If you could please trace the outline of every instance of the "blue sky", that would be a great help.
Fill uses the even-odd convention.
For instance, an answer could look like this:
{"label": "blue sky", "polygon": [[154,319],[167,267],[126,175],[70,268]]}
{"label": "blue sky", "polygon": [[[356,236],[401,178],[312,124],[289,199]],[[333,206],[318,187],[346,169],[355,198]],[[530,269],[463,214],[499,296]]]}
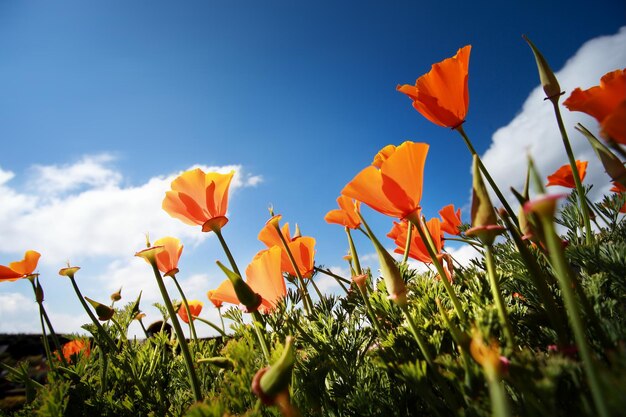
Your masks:
{"label": "blue sky", "polygon": [[[584,1],[552,2],[392,2],[192,1],[177,3],[159,1],[57,2],[8,1],[0,3],[0,206],[0,265],[19,259],[29,247],[43,253],[40,269],[49,307],[63,331],[76,331],[85,320],[68,284],[55,274],[66,258],[83,267],[78,282],[89,297],[104,299],[122,283],[129,301],[150,279],[150,270],[131,257],[149,231],[155,240],[163,234],[177,234],[186,244],[180,276],[193,298],[200,298],[223,279],[213,262],[224,257],[214,239],[161,214],[162,189],[172,175],[196,165],[208,167],[234,166],[241,171],[233,193],[225,235],[242,267],[263,247],[256,239],[272,203],[283,218],[317,239],[317,262],[339,269],[346,246],[342,229],[322,221],[343,187],[384,145],[410,140],[428,142],[431,146],[426,168],[423,207],[430,217],[449,202],[464,208],[463,219],[468,220],[470,155],[456,133],[431,124],[413,109],[408,98],[394,90],[397,83],[412,83],[433,64],[454,54],[461,46],[472,44],[469,81],[470,105],[466,130],[501,180],[514,182],[511,160],[553,126],[539,123],[534,136],[518,128],[519,115],[532,114],[542,122],[535,61],[520,35],[525,33],[540,47],[556,71],[563,68],[567,89],[593,86],[605,71],[626,67],[626,56],[613,51],[626,48],[625,3],[605,0],[592,4]],[[26,282],[0,284],[0,331],[36,331],[36,310]],[[548,174],[566,161],[555,152],[537,152]],[[392,220],[366,210],[381,237],[389,230]],[[364,240],[359,242],[362,254],[372,253]],[[520,149],[509,159],[500,149]],[[600,39],[585,51],[580,46],[593,39]],[[18,314],[29,319],[17,324]]]}

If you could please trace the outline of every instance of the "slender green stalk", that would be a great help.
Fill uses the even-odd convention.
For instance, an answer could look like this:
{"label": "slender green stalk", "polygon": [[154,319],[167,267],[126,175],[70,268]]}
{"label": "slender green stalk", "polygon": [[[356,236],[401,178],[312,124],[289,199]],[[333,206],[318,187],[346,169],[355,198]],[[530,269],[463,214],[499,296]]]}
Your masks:
{"label": "slender green stalk", "polygon": [[467,322],[467,318],[457,297],[452,286],[448,280],[445,272],[435,252],[435,247],[431,236],[426,228],[422,229],[422,221],[417,214],[407,216],[407,220],[415,226],[423,242],[426,242],[425,246],[437,271],[446,290],[452,302],[456,312],[463,324]]}
{"label": "slender green stalk", "polygon": [[189,318],[189,326],[191,335],[193,340],[197,343],[198,339],[192,317],[191,311],[186,297],[181,287],[174,274],[171,276],[180,294],[183,301],[183,304],[187,313],[187,317]]}
{"label": "slender green stalk", "polygon": [[578,195],[578,203],[581,209],[583,217],[583,221],[585,229],[585,240],[588,245],[593,243],[594,239],[590,223],[589,209],[586,203],[586,195],[581,182],[579,173],[571,146],[568,137],[562,118],[558,103],[558,97],[550,100],[553,105],[556,118],[563,142],[566,151],[576,187],[576,191]]}
{"label": "slender green stalk", "polygon": [[446,242],[447,241],[455,241],[460,242],[471,245],[473,248],[480,252],[482,248],[482,246],[481,246],[474,241],[469,239],[455,238],[449,237],[445,237]]}
{"label": "slender green stalk", "polygon": [[515,213],[503,195],[488,171],[484,165],[479,155],[478,155],[469,138],[465,132],[461,123],[455,130],[459,132],[469,150],[472,155],[477,157],[479,168],[484,176],[486,178],[494,192],[511,218],[514,222],[516,226],[520,224]]}
{"label": "slender green stalk", "polygon": [[510,349],[514,349],[516,345],[515,340],[504,301],[498,284],[499,284],[495,266],[492,247],[488,244],[484,244],[485,254],[485,259],[490,286],[494,299],[505,338]]}
{"label": "slender green stalk", "polygon": [[528,269],[530,279],[532,280],[546,311],[553,328],[557,334],[558,346],[563,349],[568,343],[568,337],[566,327],[566,320],[561,313],[551,292],[547,284],[547,278],[545,274],[541,269],[536,259],[532,254],[516,229],[512,228],[511,220],[506,216],[502,216],[503,220],[507,227],[517,247],[518,251],[524,262],[525,267]]}
{"label": "slender green stalk", "polygon": [[270,351],[266,340],[261,330],[262,325],[264,328],[263,320],[259,312],[257,311],[252,312],[253,321],[252,325],[255,331],[258,340],[267,363],[270,364],[271,359]]}
{"label": "slender green stalk", "polygon": [[[41,304],[39,304],[40,314],[40,321],[42,329],[42,340],[47,359],[50,366],[51,370],[54,370],[56,366],[55,366],[51,351],[44,322],[43,316],[41,312]],[[63,356],[61,351],[59,356]]]}
{"label": "slender green stalk", "polygon": [[[202,318],[198,316],[193,316],[195,320],[197,320],[204,323],[208,325],[217,331],[222,337],[226,337],[227,336],[224,330],[219,328],[220,327],[216,325],[210,321],[206,319]],[[222,323],[223,325],[223,320]]]}
{"label": "slender green stalk", "polygon": [[335,279],[338,284],[339,284],[346,294],[348,294],[348,288],[345,287],[344,283],[350,283],[350,281],[333,273],[330,271],[315,267],[315,270],[319,272],[323,273]]}
{"label": "slender green stalk", "polygon": [[149,339],[150,336],[149,335],[146,328],[141,319],[138,320],[140,324],[146,338],[146,340]]}
{"label": "slender green stalk", "polygon": [[322,296],[323,297],[321,292],[313,279],[312,278],[308,280],[314,288],[320,300],[322,300]]}
{"label": "slender green stalk", "polygon": [[114,342],[95,316],[87,304],[77,284],[73,275],[68,275],[69,280],[72,284],[73,288],[83,307],[96,327],[100,335],[105,342],[112,351],[118,351],[115,342]]}
{"label": "slender green stalk", "polygon": [[512,416],[509,404],[504,386],[502,381],[498,378],[487,377],[487,380],[493,415],[495,417],[510,417]]}
{"label": "slender green stalk", "polygon": [[[33,279],[28,279],[30,282],[37,302],[39,307],[39,311],[40,315],[45,321],[51,336],[56,349],[59,353],[59,355],[64,366],[68,365],[64,355],[62,355],[62,348],[53,327],[51,322],[48,316],[42,301],[38,300],[37,294],[37,290]],[[43,322],[42,327],[45,335],[45,329],[43,329]],[[37,284],[40,285],[40,283]],[[47,343],[47,337],[46,340]]]}
{"label": "slender green stalk", "polygon": [[104,396],[106,392],[107,380],[108,361],[106,355],[102,349],[99,349],[99,357],[101,362],[100,377],[100,396]]}
{"label": "slender green stalk", "polygon": [[584,325],[579,311],[575,293],[572,288],[574,282],[562,249],[561,241],[556,233],[553,221],[548,215],[539,216],[541,219],[552,264],[555,270],[557,279],[562,293],[566,309],[583,364],[584,369],[588,379],[591,392],[595,406],[599,416],[604,417],[609,417],[609,412],[607,408],[597,369],[593,360],[591,350],[586,338]]}
{"label": "slender green stalk", "polygon": [[295,272],[300,285],[300,289],[304,307],[307,315],[310,315],[313,309],[313,304],[308,293],[304,280],[297,264],[293,255],[283,234],[279,227],[276,227],[277,232],[280,239],[287,254],[291,264]]}
{"label": "slender green stalk", "polygon": [[429,347],[427,343],[420,334],[414,321],[411,315],[407,305],[399,305],[409,325],[409,328],[417,343],[426,361],[430,367],[434,368],[434,362]]}
{"label": "slender green stalk", "polygon": [[350,255],[354,264],[355,270],[358,276],[362,274],[362,270],[359,259],[353,239],[349,228],[347,226],[345,229],[347,235],[349,246],[350,251]]}
{"label": "slender green stalk", "polygon": [[408,225],[407,239],[406,240],[405,248],[402,260],[402,263],[405,264],[407,263],[410,251],[413,228],[413,226],[410,222]]}
{"label": "slender green stalk", "polygon": [[195,371],[194,365],[184,334],[169,296],[156,262],[153,256],[152,259],[149,259],[151,265],[165,305],[173,325],[185,363],[187,369],[191,387],[195,401],[198,402],[202,401],[202,396],[199,381]]}
{"label": "slender green stalk", "polygon": [[221,311],[221,307],[217,307],[219,316],[220,318],[222,328],[222,332],[225,336],[225,326],[223,317]]}
{"label": "slender green stalk", "polygon": [[224,239],[220,229],[215,229],[213,230],[217,236],[228,259],[234,272],[241,277],[242,276],[239,270],[230,250]]}
{"label": "slender green stalk", "polygon": [[465,372],[465,384],[469,387],[471,386],[472,374],[470,367],[471,362],[468,350],[468,344],[467,335],[463,334],[460,330],[450,319],[438,296],[435,301],[443,319],[450,331],[450,333],[454,341],[457,345],[461,355]]}
{"label": "slender green stalk", "polygon": [[377,320],[370,302],[367,292],[359,286],[357,286],[362,297],[368,314],[370,316],[370,320],[377,333],[382,340],[384,338],[384,334]]}

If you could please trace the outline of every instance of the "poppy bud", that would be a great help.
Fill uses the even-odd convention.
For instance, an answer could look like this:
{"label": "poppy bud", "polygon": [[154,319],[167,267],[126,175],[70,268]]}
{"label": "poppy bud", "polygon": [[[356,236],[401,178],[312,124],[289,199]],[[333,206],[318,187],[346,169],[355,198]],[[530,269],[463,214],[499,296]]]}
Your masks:
{"label": "poppy bud", "polygon": [[42,287],[40,284],[39,279],[37,279],[36,282],[35,290],[36,302],[40,304],[44,301],[44,292]]}
{"label": "poppy bud", "polygon": [[538,216],[545,217],[552,219],[554,218],[557,206],[558,200],[567,196],[566,194],[547,195],[545,194],[527,202],[524,206],[524,211],[527,213],[531,212],[537,214]]}
{"label": "poppy bud", "polygon": [[262,301],[261,296],[252,290],[252,289],[241,277],[241,276],[230,270],[220,262],[217,260],[217,264],[227,276],[233,285],[233,287],[238,299],[246,308],[250,312],[256,311]]}
{"label": "poppy bud", "polygon": [[121,292],[122,289],[121,286],[119,290],[115,292],[110,295],[111,300],[114,302],[120,301],[122,299]]}
{"label": "poppy bud", "polygon": [[381,273],[390,299],[400,306],[407,306],[407,289],[401,273],[393,257],[384,248],[378,240],[368,228],[369,235],[378,255],[381,269]]}
{"label": "poppy bud", "polygon": [[490,200],[488,191],[482,179],[479,167],[478,156],[474,154],[473,161],[473,184],[471,214],[472,228],[466,231],[466,236],[476,236],[485,244],[491,245],[495,239],[496,236],[504,231],[503,227],[498,225],[496,213]]}
{"label": "poppy bud", "polygon": [[115,312],[114,309],[111,308],[87,297],[84,297],[94,308],[98,317],[99,321],[106,321],[112,318]]}
{"label": "poppy bud", "polygon": [[252,381],[251,391],[259,397],[264,404],[269,405],[273,405],[279,393],[285,392],[288,388],[295,362],[294,342],[292,337],[288,336],[285,342],[285,346],[282,354],[278,361],[269,367],[259,370],[255,375]]}
{"label": "poppy bud", "polygon": [[547,99],[558,101],[559,96],[562,94],[560,86],[556,77],[542,54],[530,40],[523,34],[523,39],[528,43],[532,50],[537,64],[541,83]]}
{"label": "poppy bud", "polygon": [[72,267],[68,266],[68,267],[60,269],[59,271],[59,275],[64,276],[71,278],[74,278],[74,274],[81,268],[79,267]]}
{"label": "poppy bud", "polygon": [[362,274],[360,275],[352,276],[352,279],[356,285],[364,295],[367,291],[366,281],[367,283],[367,274]]}

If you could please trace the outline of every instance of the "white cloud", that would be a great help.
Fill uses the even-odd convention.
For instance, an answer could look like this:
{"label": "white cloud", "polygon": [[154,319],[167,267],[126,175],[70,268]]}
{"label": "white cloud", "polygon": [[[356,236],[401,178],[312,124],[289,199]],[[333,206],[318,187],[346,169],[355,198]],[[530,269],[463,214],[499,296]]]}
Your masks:
{"label": "white cloud", "polygon": [[[492,144],[482,158],[485,165],[502,191],[506,193],[511,186],[521,190],[524,181],[527,163],[523,155],[531,154],[541,175],[545,177],[568,162],[551,103],[543,101],[545,94],[539,85],[530,94],[518,115],[507,125],[497,130],[493,136]],[[557,74],[562,90],[566,91],[566,98],[577,86],[585,89],[598,84],[601,76],[610,71],[626,67],[626,27],[622,27],[617,34],[593,39],[585,43]],[[570,111],[562,107],[563,120],[575,155],[577,159],[590,161],[584,184],[595,184],[590,196],[595,201],[610,188],[609,179],[584,137],[572,128],[579,122],[591,130],[597,132],[597,122],[592,118],[582,113]]]}
{"label": "white cloud", "polygon": [[[0,252],[19,254],[28,249],[35,249],[43,253],[41,263],[61,266],[66,259],[82,259],[98,256],[127,257],[145,244],[144,234],[149,231],[152,236],[174,235],[189,243],[198,243],[207,236],[173,218],[160,209],[163,197],[177,173],[152,178],[143,184],[127,186],[122,185],[123,175],[111,166],[113,159],[110,155],[85,156],[75,164],[63,165],[37,166],[25,190],[15,188],[9,185],[14,173],[0,170],[0,236],[12,236],[0,242]],[[229,172],[235,170],[236,174],[231,183],[231,195],[243,187],[256,185],[262,180],[260,176],[245,175],[239,165],[211,167],[197,165],[207,171]]]}

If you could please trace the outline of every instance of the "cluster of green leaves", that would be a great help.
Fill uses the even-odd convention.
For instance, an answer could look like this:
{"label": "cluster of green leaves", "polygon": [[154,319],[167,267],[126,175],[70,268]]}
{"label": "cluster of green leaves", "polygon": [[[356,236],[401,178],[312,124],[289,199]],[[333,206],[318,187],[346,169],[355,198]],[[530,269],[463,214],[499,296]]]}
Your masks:
{"label": "cluster of green leaves", "polygon": [[[435,362],[429,367],[400,309],[388,299],[384,282],[372,273],[367,284],[371,315],[354,283],[347,294],[322,296],[308,318],[299,307],[300,294],[293,290],[272,314],[263,317],[273,361],[279,359],[286,336],[296,337],[297,359],[290,386],[291,403],[304,415],[349,416],[492,416],[487,380],[480,365],[470,356],[468,347],[473,333],[487,340],[504,340],[483,260],[473,260],[469,266],[455,268],[453,287],[471,323],[461,323],[440,280],[431,272],[419,273],[403,264],[399,266],[409,291],[409,311]],[[35,399],[12,416],[179,416],[221,416],[226,415],[269,416],[280,415],[277,408],[264,406],[250,391],[251,380],[258,370],[267,366],[250,320],[238,308],[231,308],[223,315],[231,322],[230,337],[190,342],[205,401],[193,406],[188,377],[175,339],[163,332],[147,340],[126,340],[124,335],[133,318],[133,304],[116,310],[115,319],[121,325],[104,327],[119,348],[111,352],[93,327],[85,326],[95,336],[90,356],[82,355],[67,367],[58,366],[48,374],[48,384],[38,389]],[[559,343],[551,319],[559,315],[567,324],[567,318],[553,271],[542,247],[529,247],[557,304],[553,310],[542,304],[533,279],[514,242],[505,238],[494,246],[498,275],[517,346],[502,346],[500,376],[514,416],[593,416],[594,412],[585,375],[568,325],[566,336],[569,347]],[[626,225],[616,213],[624,202],[614,196],[595,206],[601,225],[592,245],[585,244],[581,234],[579,217],[574,198],[565,206],[560,219],[568,245],[565,253],[576,280],[581,309],[610,410],[616,415],[626,409],[626,346]],[[380,332],[370,322],[376,319]]]}

